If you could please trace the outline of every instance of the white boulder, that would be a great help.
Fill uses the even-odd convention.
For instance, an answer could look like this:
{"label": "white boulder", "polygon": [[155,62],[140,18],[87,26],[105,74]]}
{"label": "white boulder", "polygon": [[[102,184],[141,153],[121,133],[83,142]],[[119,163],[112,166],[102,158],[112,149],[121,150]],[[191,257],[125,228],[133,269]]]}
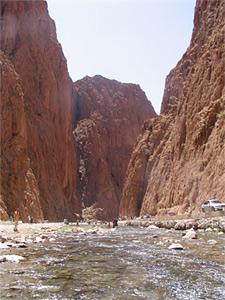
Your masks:
{"label": "white boulder", "polygon": [[184,250],[183,246],[181,244],[177,243],[175,244],[173,244],[168,247],[169,250]]}

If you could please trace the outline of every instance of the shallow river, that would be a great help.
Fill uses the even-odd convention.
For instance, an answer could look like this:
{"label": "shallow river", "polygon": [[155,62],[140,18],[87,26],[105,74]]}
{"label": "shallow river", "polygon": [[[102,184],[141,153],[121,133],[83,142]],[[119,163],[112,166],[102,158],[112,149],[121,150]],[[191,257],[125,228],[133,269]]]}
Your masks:
{"label": "shallow river", "polygon": [[[15,254],[25,256],[25,260],[18,263],[10,263],[6,262],[0,264],[0,299],[7,299],[11,298],[20,299],[102,299],[106,300],[113,299],[124,300],[141,299],[156,300],[177,299],[182,300],[213,299],[220,300],[225,299],[225,235],[221,235],[206,233],[198,234],[198,240],[182,240],[182,233],[178,231],[168,232],[162,229],[157,230],[129,227],[119,227],[116,231],[104,233],[100,235],[85,235],[79,236],[74,233],[60,233],[54,242],[45,242],[41,244],[33,244],[25,249],[16,249],[4,250],[4,254]],[[171,239],[184,245],[184,250],[167,250],[168,246],[172,243]],[[217,240],[217,244],[207,243],[211,239]],[[153,238],[153,234],[159,236]]]}

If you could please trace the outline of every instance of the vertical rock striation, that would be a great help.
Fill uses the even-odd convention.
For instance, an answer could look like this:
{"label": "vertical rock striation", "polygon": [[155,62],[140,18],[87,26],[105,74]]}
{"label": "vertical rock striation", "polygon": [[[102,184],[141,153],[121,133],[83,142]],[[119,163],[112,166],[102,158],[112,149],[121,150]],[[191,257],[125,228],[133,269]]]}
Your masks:
{"label": "vertical rock striation", "polygon": [[43,219],[43,216],[39,200],[39,192],[37,182],[30,166],[30,160],[28,156],[27,145],[27,132],[24,108],[24,94],[21,85],[21,81],[20,77],[16,72],[11,62],[4,56],[3,52],[0,52],[1,78],[1,161],[1,188],[0,211],[1,220],[8,220],[8,214],[12,216],[15,208],[19,209],[21,217],[24,219],[30,214],[34,216],[38,219]]}
{"label": "vertical rock striation", "polygon": [[152,106],[138,85],[120,83],[114,80],[109,80],[101,76],[96,76],[92,78],[87,77],[75,83],[74,87],[76,91],[77,99],[77,104],[76,109],[77,113],[76,122],[77,124],[74,133],[76,137],[80,155],[79,162],[80,189],[81,201],[83,207],[90,207],[85,211],[93,217],[99,219],[109,219],[118,216],[122,188],[128,163],[137,137],[140,134],[143,121],[148,118],[156,115]]}
{"label": "vertical rock striation", "polygon": [[[17,206],[22,212],[23,221],[28,214],[33,214],[35,220],[46,218],[53,221],[60,220],[66,217],[72,218],[74,212],[79,212],[79,206],[76,194],[77,187],[76,162],[76,145],[72,130],[72,113],[73,106],[71,101],[72,97],[72,83],[67,72],[67,64],[60,45],[57,40],[55,25],[48,14],[46,1],[1,1],[1,48],[6,59],[4,65],[5,72],[3,78],[2,86],[5,91],[2,106],[2,163],[2,189],[1,200],[4,205],[2,211],[10,215]],[[35,202],[39,208],[34,210],[30,209],[28,203]],[[14,84],[9,86],[10,81]]]}
{"label": "vertical rock striation", "polygon": [[129,164],[120,207],[120,215],[127,215],[164,214],[170,210],[177,213],[198,212],[202,203],[211,198],[217,198],[224,201],[225,191],[225,99],[224,76],[225,59],[224,48],[224,2],[213,0],[198,0],[195,8],[194,27],[190,46],[177,65],[167,77],[161,111],[161,115],[144,123],[142,134],[132,155]]}

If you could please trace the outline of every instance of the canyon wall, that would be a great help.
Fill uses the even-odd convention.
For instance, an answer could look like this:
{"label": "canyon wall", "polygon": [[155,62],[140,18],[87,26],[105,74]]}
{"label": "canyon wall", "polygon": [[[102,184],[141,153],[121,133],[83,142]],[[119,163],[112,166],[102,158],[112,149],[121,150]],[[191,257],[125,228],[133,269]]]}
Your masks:
{"label": "canyon wall", "polygon": [[138,85],[121,83],[114,80],[110,80],[100,76],[87,77],[75,83],[74,86],[76,97],[76,127],[74,132],[79,150],[79,171],[80,185],[79,189],[82,208],[86,208],[83,213],[91,218],[102,219],[109,219],[118,216],[122,189],[128,163],[136,140],[141,131],[141,127],[145,119],[156,116],[155,111],[143,92]]}
{"label": "canyon wall", "polygon": [[74,220],[74,213],[81,213],[81,207],[86,208],[83,213],[91,217],[101,219],[109,219],[118,216],[122,188],[126,170],[134,143],[141,131],[141,127],[145,119],[156,115],[152,106],[139,86],[131,84],[124,84],[98,76],[91,78],[87,77],[73,84],[68,74],[67,64],[60,45],[57,40],[55,24],[49,16],[46,1],[22,1],[1,1],[1,135],[1,182],[0,219],[5,220],[12,216],[15,209],[19,209],[22,221],[27,221],[28,215],[32,215],[35,222],[46,219],[50,221],[61,221],[65,218]]}
{"label": "canyon wall", "polygon": [[170,211],[180,214],[198,212],[202,203],[206,200],[216,198],[225,202],[225,96],[224,73],[225,66],[224,51],[224,2],[213,0],[197,0],[195,11],[194,26],[191,42],[189,47],[177,65],[167,76],[160,116],[145,122],[128,166],[120,207],[120,216],[143,215],[147,214],[156,215],[162,215]]}
{"label": "canyon wall", "polygon": [[19,209],[23,221],[26,221],[29,214],[33,215],[35,221],[46,219],[53,221],[74,217],[73,212],[79,212],[79,205],[77,197],[77,181],[76,146],[75,138],[72,132],[72,114],[74,114],[74,105],[72,101],[72,83],[67,70],[67,64],[60,45],[57,40],[55,25],[48,14],[46,1],[1,1],[1,49],[2,67],[1,132],[1,207],[0,218],[4,219],[13,214],[13,210]]}
{"label": "canyon wall", "polygon": [[43,219],[43,216],[39,200],[39,192],[37,182],[30,165],[30,161],[27,149],[27,132],[24,105],[24,94],[21,85],[21,78],[16,72],[11,62],[4,56],[3,52],[0,52],[1,78],[1,154],[1,188],[0,211],[1,219],[7,220],[9,216],[7,214],[12,215],[13,210],[18,207],[23,218],[30,214],[36,216],[37,219]]}

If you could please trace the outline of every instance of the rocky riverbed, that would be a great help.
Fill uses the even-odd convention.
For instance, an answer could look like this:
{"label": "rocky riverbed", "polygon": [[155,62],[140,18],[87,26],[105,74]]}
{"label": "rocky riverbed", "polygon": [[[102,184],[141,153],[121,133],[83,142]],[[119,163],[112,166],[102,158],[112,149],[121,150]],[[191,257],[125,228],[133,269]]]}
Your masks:
{"label": "rocky riverbed", "polygon": [[132,226],[126,226],[126,221],[120,222],[117,229],[109,229],[106,224],[70,224],[66,225],[62,223],[32,224],[19,224],[19,233],[13,232],[13,225],[0,225],[1,245],[7,247],[0,250],[1,261],[0,278],[1,299],[15,298],[20,299],[65,299],[108,300],[112,299],[125,300],[141,300],[146,299],[159,300],[163,299],[168,300],[201,300],[224,299],[225,295],[224,285],[225,281],[224,271],[225,237],[224,233],[211,227],[204,229],[193,229],[179,230],[157,227],[152,220],[133,220]]}
{"label": "rocky riverbed", "polygon": [[199,218],[190,219],[174,220],[158,221],[146,220],[131,220],[124,222],[123,221],[123,225],[130,226],[139,226],[148,228],[153,228],[154,225],[157,228],[162,228],[178,230],[186,230],[191,229],[196,230],[194,231],[200,230],[218,233],[220,232],[225,233],[225,216],[219,216],[221,217]]}
{"label": "rocky riverbed", "polygon": [[[108,230],[114,230],[109,228],[107,223],[102,223],[98,222],[90,224],[82,223],[79,225],[72,223],[67,225],[63,223],[39,223],[31,224],[23,223],[19,224],[19,232],[14,232],[14,227],[13,223],[9,223],[5,222],[5,223],[0,224],[0,255],[3,249],[14,248],[26,248],[35,243],[41,243],[46,242],[50,243],[56,240],[62,232],[74,233],[78,236],[92,234],[100,234]],[[192,239],[198,239],[198,233],[208,232],[222,235],[225,233],[225,216],[219,217],[192,219],[158,221],[148,220],[131,220],[119,222],[119,226],[133,226],[151,229],[168,229],[168,237],[170,231],[182,231],[183,238]],[[7,260],[12,260],[18,261],[23,258],[0,256],[0,262],[3,262]],[[182,245],[174,243],[174,245],[170,245],[171,249],[182,249]],[[157,235],[153,235],[153,238],[157,238]],[[212,244],[215,241],[211,240]]]}
{"label": "rocky riverbed", "polygon": [[70,233],[72,232],[78,235],[98,234],[108,229],[106,224],[97,224],[90,225],[86,223],[83,223],[79,225],[71,223],[72,224],[56,223],[38,223],[32,224],[22,223],[18,225],[19,231],[14,233],[14,226],[12,222],[5,222],[0,225],[0,262],[11,261],[17,262],[24,259],[23,257],[15,255],[1,255],[1,252],[6,249],[13,248],[26,248],[33,244],[42,243],[46,242],[49,243],[54,242],[61,234],[66,232]]}

